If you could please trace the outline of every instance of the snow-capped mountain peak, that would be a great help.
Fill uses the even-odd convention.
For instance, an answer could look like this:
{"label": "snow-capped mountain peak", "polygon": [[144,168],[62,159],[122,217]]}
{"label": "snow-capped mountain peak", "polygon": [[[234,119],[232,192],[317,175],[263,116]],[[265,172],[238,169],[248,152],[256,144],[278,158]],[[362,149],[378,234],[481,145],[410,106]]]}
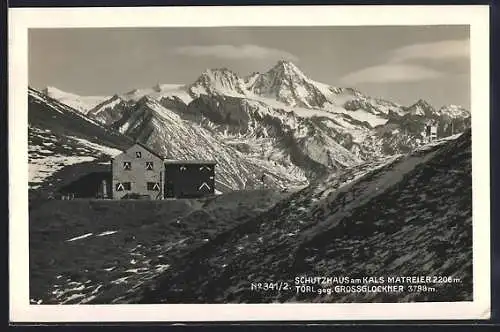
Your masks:
{"label": "snow-capped mountain peak", "polygon": [[439,115],[446,116],[450,118],[463,118],[470,117],[470,111],[461,106],[452,104],[450,105],[442,106],[438,111]]}
{"label": "snow-capped mountain peak", "polygon": [[255,74],[247,81],[247,89],[255,94],[263,97],[272,98],[291,106],[306,107],[308,108],[321,107],[327,102],[327,98],[323,92],[331,93],[332,91],[324,85],[320,84],[310,79],[295,65],[289,61],[281,60],[272,68],[264,74]]}
{"label": "snow-capped mountain peak", "polygon": [[105,96],[82,96],[72,93],[67,92],[53,86],[46,86],[42,91],[43,94],[47,96],[57,100],[85,114],[102,102],[109,98]]}
{"label": "snow-capped mountain peak", "polygon": [[420,99],[413,105],[417,105],[425,108],[433,108],[432,105],[425,100],[424,99]]}
{"label": "snow-capped mountain peak", "polygon": [[227,68],[214,68],[212,69],[208,69],[203,72],[198,79],[199,82],[208,81],[215,84],[220,84],[221,86],[230,87],[237,82],[241,80],[241,79],[236,73],[231,70]]}
{"label": "snow-capped mountain peak", "polygon": [[273,72],[279,75],[281,75],[285,77],[292,78],[293,76],[297,76],[308,79],[306,76],[296,65],[289,61],[284,60],[280,60],[272,69],[267,72]]}
{"label": "snow-capped mountain peak", "polygon": [[410,115],[425,116],[430,115],[436,112],[433,106],[431,105],[426,101],[422,99],[419,99],[419,100],[410,106],[406,109],[407,113],[412,114]]}
{"label": "snow-capped mountain peak", "polygon": [[214,69],[208,69],[203,72],[194,83],[188,86],[187,89],[191,96],[197,97],[203,94],[211,94],[218,95],[222,94],[231,95],[245,95],[245,89],[243,80],[234,72],[226,68],[216,68]]}

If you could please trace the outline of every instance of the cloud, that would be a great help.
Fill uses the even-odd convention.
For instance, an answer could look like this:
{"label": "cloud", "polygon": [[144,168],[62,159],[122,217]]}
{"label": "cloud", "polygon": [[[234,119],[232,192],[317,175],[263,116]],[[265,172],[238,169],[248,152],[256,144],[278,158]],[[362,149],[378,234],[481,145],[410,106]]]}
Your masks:
{"label": "cloud", "polygon": [[468,39],[463,40],[446,40],[437,42],[429,43],[416,44],[402,47],[397,49],[392,52],[391,62],[406,62],[409,60],[423,59],[446,60],[460,58],[468,58],[470,55],[470,43]]}
{"label": "cloud", "polygon": [[294,61],[298,61],[298,58],[294,55],[286,51],[277,49],[264,47],[256,45],[247,44],[238,46],[232,45],[220,45],[198,46],[188,46],[176,48],[174,52],[178,54],[196,57],[207,56],[228,59],[282,59]]}
{"label": "cloud", "polygon": [[390,52],[390,54],[385,64],[368,67],[348,74],[341,79],[345,83],[349,84],[366,83],[382,83],[405,82],[419,81],[433,79],[444,76],[446,73],[438,71],[420,64],[411,63],[417,60],[440,60],[444,61],[470,57],[469,40],[444,40],[439,42],[415,44],[401,47]]}
{"label": "cloud", "polygon": [[345,76],[341,80],[346,84],[369,83],[383,83],[406,82],[418,81],[438,78],[444,75],[444,73],[437,71],[433,69],[418,65],[404,64],[389,64],[391,63],[369,67],[353,72]]}

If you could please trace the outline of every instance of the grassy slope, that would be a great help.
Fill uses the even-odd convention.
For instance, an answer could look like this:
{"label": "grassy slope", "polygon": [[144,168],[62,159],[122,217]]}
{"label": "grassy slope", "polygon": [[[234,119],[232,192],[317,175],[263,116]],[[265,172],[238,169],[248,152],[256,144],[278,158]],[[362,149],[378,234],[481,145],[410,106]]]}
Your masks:
{"label": "grassy slope", "polygon": [[[332,189],[339,185],[339,178],[327,179],[293,195],[265,213],[221,235],[198,250],[192,252],[163,274],[154,289],[143,294],[141,303],[176,302],[220,303],[235,302],[310,301],[327,302],[373,302],[422,301],[426,300],[443,301],[472,300],[472,273],[471,158],[470,131],[461,137],[442,146],[436,146],[427,151],[416,151],[413,156],[396,158],[384,164],[358,167],[350,171],[361,177],[339,190]],[[437,291],[433,293],[394,295],[381,293],[320,296],[313,294],[298,296],[292,292],[272,292],[260,293],[250,291],[250,282],[290,281],[302,274],[321,276],[379,276],[438,275],[459,277],[462,283],[449,285],[436,285]],[[345,196],[346,204],[342,205]]]}
{"label": "grassy slope", "polygon": [[[271,206],[284,196],[272,191],[248,191],[246,192],[234,192],[208,199],[195,200],[153,201],[104,201],[100,200],[44,201],[30,210],[30,272],[31,298],[48,303],[77,303],[89,301],[93,303],[110,303],[135,287],[139,287],[160,273],[186,252],[203,245],[207,239],[213,239],[226,230],[246,221]],[[67,240],[92,232],[92,236],[68,242]],[[118,231],[112,234],[96,236],[107,231]]]}

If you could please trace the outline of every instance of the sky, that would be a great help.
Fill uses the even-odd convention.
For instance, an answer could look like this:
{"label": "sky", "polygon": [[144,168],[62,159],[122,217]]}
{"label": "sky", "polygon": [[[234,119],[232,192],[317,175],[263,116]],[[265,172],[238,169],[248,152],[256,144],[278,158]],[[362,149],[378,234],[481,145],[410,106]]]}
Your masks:
{"label": "sky", "polygon": [[30,29],[28,36],[29,83],[32,88],[41,89],[50,86],[81,95],[106,96],[129,91],[135,88],[145,88],[160,84],[190,84],[207,68],[228,68],[243,76],[256,72],[266,72],[282,59],[291,61],[311,79],[337,87],[353,87],[370,96],[379,97],[406,105],[410,105],[419,99],[425,99],[435,107],[451,104],[455,104],[470,108],[470,71],[469,26],[331,26],[327,27],[223,27],[103,28]]}

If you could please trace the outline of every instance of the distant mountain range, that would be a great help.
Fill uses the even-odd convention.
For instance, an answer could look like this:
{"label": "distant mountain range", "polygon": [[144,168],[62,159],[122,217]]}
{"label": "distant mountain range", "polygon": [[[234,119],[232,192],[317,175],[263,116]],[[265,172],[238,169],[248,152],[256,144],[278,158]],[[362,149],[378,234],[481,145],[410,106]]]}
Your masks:
{"label": "distant mountain range", "polygon": [[[215,159],[218,163],[218,185],[222,191],[256,187],[261,174],[265,174],[271,187],[301,186],[322,175],[334,173],[361,163],[412,150],[424,142],[426,124],[432,123],[438,126],[438,137],[444,137],[464,131],[470,126],[470,111],[455,105],[449,105],[436,109],[424,100],[419,100],[407,107],[393,102],[367,96],[355,89],[334,87],[310,79],[292,62],[280,61],[266,73],[254,73],[242,78],[227,68],[205,70],[192,84],[158,84],[150,88],[134,90],[109,96],[81,96],[48,86],[44,91],[29,90],[30,108],[30,128],[43,131],[50,120],[45,119],[40,123],[40,112],[34,117],[31,105],[37,104],[37,108],[53,109],[58,107],[75,117],[114,135],[121,135],[130,140],[138,140],[170,158],[187,159]],[[73,125],[64,127],[64,135],[72,135]],[[102,139],[96,139],[95,144],[103,144]]]}

